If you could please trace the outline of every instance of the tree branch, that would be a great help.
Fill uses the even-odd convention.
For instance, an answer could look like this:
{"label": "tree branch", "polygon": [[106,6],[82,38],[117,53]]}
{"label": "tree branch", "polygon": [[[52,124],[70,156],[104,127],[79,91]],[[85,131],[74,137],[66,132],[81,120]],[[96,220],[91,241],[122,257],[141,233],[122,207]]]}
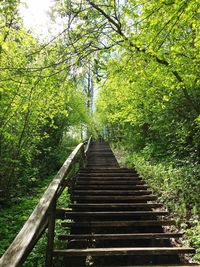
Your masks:
{"label": "tree branch", "polygon": [[[131,41],[129,39],[123,32],[121,26],[121,24],[118,20],[118,23],[103,10],[97,5],[92,2],[93,1],[87,0],[86,0],[88,3],[102,15],[116,28],[116,32],[126,41],[130,44],[130,46],[134,48],[137,52],[142,53],[140,52],[144,53],[155,60],[156,60],[156,62],[167,67],[171,66],[170,65],[169,63],[166,59],[162,59],[160,58],[156,55],[151,54],[148,50],[144,48],[140,48],[140,47],[136,45]],[[199,108],[196,105],[191,97],[188,93],[185,87],[183,85],[182,89],[182,93],[183,92],[190,105],[193,107],[196,112],[199,112]],[[183,80],[180,74],[175,70],[171,70],[172,73],[175,77],[179,83],[183,83]],[[184,7],[186,2],[182,5],[180,10],[179,11]]]}

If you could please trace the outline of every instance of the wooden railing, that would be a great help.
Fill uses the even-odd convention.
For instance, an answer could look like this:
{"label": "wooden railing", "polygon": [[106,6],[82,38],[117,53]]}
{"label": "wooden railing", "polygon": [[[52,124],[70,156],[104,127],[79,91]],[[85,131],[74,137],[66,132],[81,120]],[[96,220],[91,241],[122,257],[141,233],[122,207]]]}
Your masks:
{"label": "wooden railing", "polygon": [[79,167],[84,167],[86,163],[86,157],[87,151],[91,142],[91,137],[87,142],[81,143],[77,146],[64,163],[52,181],[27,221],[12,243],[1,258],[0,261],[0,267],[16,267],[21,266],[35,246],[37,242],[41,237],[48,227],[48,239],[47,244],[45,266],[48,267],[52,266],[52,255],[54,239],[55,216],[56,204],[58,199],[61,194],[66,186],[70,187],[72,179],[75,174],[76,170],[76,165],[79,164]]}

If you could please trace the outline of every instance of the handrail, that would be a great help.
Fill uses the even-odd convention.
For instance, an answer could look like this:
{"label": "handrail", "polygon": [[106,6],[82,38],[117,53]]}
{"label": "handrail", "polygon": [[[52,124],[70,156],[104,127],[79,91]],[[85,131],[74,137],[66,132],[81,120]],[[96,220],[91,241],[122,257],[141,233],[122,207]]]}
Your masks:
{"label": "handrail", "polygon": [[67,159],[54,178],[45,192],[37,205],[27,221],[12,243],[1,258],[0,261],[0,267],[17,267],[21,266],[28,256],[43,233],[47,227],[50,220],[50,211],[52,207],[57,200],[57,194],[59,190],[59,196],[61,191],[65,189],[66,183],[64,183],[65,178],[69,173],[72,167],[76,161],[76,156],[80,155],[79,161],[82,166],[86,158],[86,155],[84,151],[84,143],[80,143],[74,150]]}
{"label": "handrail", "polygon": [[90,138],[88,140],[87,145],[84,152],[85,152],[86,156],[87,154],[87,153],[92,141],[92,136],[90,136]]}

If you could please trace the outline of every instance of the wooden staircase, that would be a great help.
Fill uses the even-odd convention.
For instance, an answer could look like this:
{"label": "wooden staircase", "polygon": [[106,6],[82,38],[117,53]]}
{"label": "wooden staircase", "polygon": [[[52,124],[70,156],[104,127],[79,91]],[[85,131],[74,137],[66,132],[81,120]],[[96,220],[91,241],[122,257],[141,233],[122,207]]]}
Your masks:
{"label": "wooden staircase", "polygon": [[87,167],[81,169],[73,181],[73,185],[71,189],[71,203],[67,209],[56,209],[56,218],[63,218],[62,227],[62,233],[58,237],[62,245],[62,249],[54,249],[53,254],[55,264],[60,257],[63,266],[71,266],[75,267],[82,266],[166,266],[197,266],[184,262],[182,255],[194,253],[195,249],[173,245],[175,239],[181,237],[183,234],[176,231],[172,232],[169,227],[175,225],[175,221],[167,218],[168,213],[160,203],[155,202],[157,198],[148,186],[134,169],[120,168],[116,159],[108,144],[104,142],[96,142],[91,145],[88,151],[87,158]]}

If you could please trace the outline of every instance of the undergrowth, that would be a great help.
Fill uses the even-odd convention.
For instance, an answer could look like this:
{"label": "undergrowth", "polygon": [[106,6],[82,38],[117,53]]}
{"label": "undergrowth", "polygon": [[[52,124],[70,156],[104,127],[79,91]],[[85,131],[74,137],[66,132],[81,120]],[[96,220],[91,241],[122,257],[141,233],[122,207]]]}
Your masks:
{"label": "undergrowth", "polygon": [[[16,201],[16,203],[0,211],[0,215],[1,219],[0,224],[0,235],[1,239],[0,246],[0,255],[4,255],[3,254],[7,248],[11,243],[26,221],[32,212],[35,206],[37,205],[40,198],[45,191],[53,177],[51,176],[43,180],[34,190],[31,195],[28,195],[20,197]],[[32,251],[23,265],[23,267],[40,267],[44,266],[45,257],[47,240],[47,234],[46,231],[37,243],[35,247]],[[69,196],[67,187],[63,192],[58,201],[58,207],[67,207],[69,201]],[[63,244],[57,238],[58,235],[61,234],[61,220],[56,220],[55,239],[55,246],[61,247]]]}
{"label": "undergrowth", "polygon": [[[52,180],[54,176],[49,174],[49,176],[44,174],[45,179],[39,178],[41,179],[36,178],[32,179],[29,183],[29,188],[26,184],[26,188],[15,193],[11,199],[4,204],[6,205],[0,211],[0,257],[2,256],[29,217],[42,196]],[[34,248],[23,265],[23,267],[40,267],[44,266],[45,257],[47,240],[47,235],[46,231],[39,240]],[[74,148],[78,141],[74,139],[70,139],[70,146],[63,142],[62,146],[59,151],[56,155],[56,168],[54,168],[54,173],[56,173],[55,169],[58,169],[63,163],[66,158],[71,152]],[[61,207],[67,207],[69,200],[69,196],[67,188],[66,188],[61,195],[56,206]],[[56,220],[56,227],[55,232],[56,236],[60,233],[60,228],[61,220]],[[58,240],[55,238],[56,245],[60,245]],[[49,162],[50,165],[53,162]]]}
{"label": "undergrowth", "polygon": [[136,169],[140,176],[142,176],[158,196],[160,202],[164,203],[164,204],[172,214],[177,223],[178,228],[185,233],[182,243],[196,248],[196,253],[193,258],[195,261],[200,262],[200,179],[197,178],[200,176],[200,169],[199,165],[186,164],[178,167],[171,163],[166,161],[164,162],[159,162],[147,160],[143,154],[125,152],[123,149],[115,149],[115,153],[121,166],[131,167]]}
{"label": "undergrowth", "polygon": [[[42,180],[41,179],[33,189],[32,187],[32,191],[22,196],[22,195],[17,196],[8,206],[0,211],[0,235],[1,239],[0,246],[0,255],[2,255],[13,240],[24,224],[32,212],[35,206],[37,205],[40,198],[49,184],[53,177],[54,176],[49,176]],[[26,264],[22,265],[28,267],[38,267],[43,265],[39,265],[39,261],[43,258],[43,254],[38,252],[43,252],[44,248],[44,239],[41,239],[37,245],[37,249],[35,249]],[[32,261],[33,259],[34,257],[34,261]]]}

